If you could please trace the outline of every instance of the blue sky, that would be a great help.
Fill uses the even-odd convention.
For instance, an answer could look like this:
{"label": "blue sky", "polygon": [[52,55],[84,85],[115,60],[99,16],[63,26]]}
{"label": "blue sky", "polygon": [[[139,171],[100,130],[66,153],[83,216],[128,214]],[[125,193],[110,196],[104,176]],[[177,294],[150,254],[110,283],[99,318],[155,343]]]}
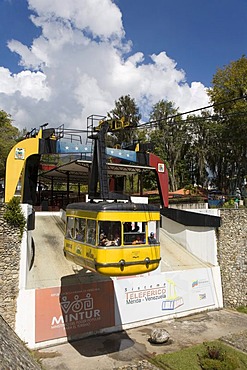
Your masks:
{"label": "blue sky", "polygon": [[187,82],[199,81],[207,86],[211,85],[213,75],[215,74],[217,68],[221,68],[232,61],[240,58],[243,54],[247,54],[247,0],[179,0],[173,1],[155,0],[151,1],[135,0],[119,0],[118,3],[123,15],[123,21],[125,28],[127,38],[131,39],[133,43],[133,51],[141,50],[147,55],[164,51],[173,59],[177,62],[178,68],[182,68],[186,72]]}
{"label": "blue sky", "polygon": [[28,45],[32,43],[33,38],[38,36],[40,33],[40,29],[34,26],[34,25],[29,18],[30,12],[27,6],[28,5],[26,0],[0,0],[0,65],[10,69],[14,73],[24,69],[18,65],[19,57],[14,53],[9,50],[7,46],[7,42],[11,39],[17,39]]}
{"label": "blue sky", "polygon": [[176,107],[182,112],[208,105],[206,90],[210,86],[213,76],[217,69],[247,54],[247,0],[176,0],[152,0],[69,0],[0,0],[0,107],[12,115],[15,126],[32,128],[50,120],[54,126],[64,123],[68,127],[85,127],[87,116],[91,114],[105,114],[114,107],[114,102],[122,95],[128,94],[136,100],[145,121],[153,105],[161,99],[173,101]]}

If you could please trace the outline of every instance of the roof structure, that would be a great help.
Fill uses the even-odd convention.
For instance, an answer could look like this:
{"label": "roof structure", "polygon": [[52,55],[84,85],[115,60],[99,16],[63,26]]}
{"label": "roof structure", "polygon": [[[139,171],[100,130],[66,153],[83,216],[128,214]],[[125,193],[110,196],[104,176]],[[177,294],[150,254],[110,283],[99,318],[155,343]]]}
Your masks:
{"label": "roof structure", "polygon": [[[48,171],[44,171],[39,173],[39,177],[41,181],[53,181],[53,183],[67,183],[68,181],[71,183],[88,184],[89,172],[92,161],[90,160],[77,159],[59,166],[55,167]],[[134,174],[138,174],[142,173],[146,171],[155,170],[155,167],[136,165],[108,162],[107,167],[108,175],[113,176],[121,176]]]}

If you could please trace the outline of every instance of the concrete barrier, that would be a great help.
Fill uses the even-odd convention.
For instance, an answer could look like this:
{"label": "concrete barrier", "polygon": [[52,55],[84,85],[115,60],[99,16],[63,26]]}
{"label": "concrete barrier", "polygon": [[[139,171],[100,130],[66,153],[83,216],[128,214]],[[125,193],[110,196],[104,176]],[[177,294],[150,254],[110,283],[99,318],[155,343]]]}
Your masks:
{"label": "concrete barrier", "polygon": [[[212,264],[207,266],[197,258],[194,266],[189,265],[184,270],[185,259],[175,266],[171,266],[164,272],[160,268],[153,272],[137,276],[127,277],[111,278],[92,273],[71,265],[60,268],[58,276],[57,268],[63,260],[62,247],[63,234],[59,227],[55,230],[57,223],[56,218],[61,217],[61,213],[54,214],[43,212],[37,216],[37,222],[41,222],[42,228],[37,224],[36,233],[39,229],[39,235],[34,234],[34,242],[39,241],[37,258],[47,258],[41,264],[47,268],[41,268],[36,277],[36,285],[32,285],[35,281],[27,289],[27,280],[30,285],[30,277],[34,272],[40,262],[36,260],[35,269],[29,270],[24,242],[22,249],[20,289],[17,303],[16,326],[16,334],[31,348],[39,348],[89,336],[98,333],[108,333],[148,324],[207,310],[213,310],[223,307],[220,273],[220,269],[215,260],[214,251],[204,258]],[[165,225],[170,233],[177,234],[179,241],[186,240],[188,245],[190,240],[194,240],[189,234],[195,233],[195,230],[186,231],[178,225],[171,224],[165,221]],[[41,272],[48,275],[40,277]],[[197,233],[201,234],[203,230],[199,229]],[[206,241],[202,248],[207,248]],[[210,241],[208,248],[212,250]],[[206,231],[211,235],[211,229]],[[169,261],[163,260],[167,265]]]}

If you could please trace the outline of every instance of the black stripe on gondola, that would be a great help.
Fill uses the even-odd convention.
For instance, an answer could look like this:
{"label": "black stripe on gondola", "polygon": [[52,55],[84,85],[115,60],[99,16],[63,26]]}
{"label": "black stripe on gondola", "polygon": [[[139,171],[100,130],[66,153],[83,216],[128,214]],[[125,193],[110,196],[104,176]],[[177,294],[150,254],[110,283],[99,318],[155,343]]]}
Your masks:
{"label": "black stripe on gondola", "polygon": [[150,212],[159,211],[159,208],[157,206],[150,204],[141,204],[128,202],[124,203],[116,202],[101,202],[95,203],[87,202],[83,202],[81,203],[72,203],[68,205],[66,209],[69,210],[81,210],[97,212],[104,211],[137,211]]}

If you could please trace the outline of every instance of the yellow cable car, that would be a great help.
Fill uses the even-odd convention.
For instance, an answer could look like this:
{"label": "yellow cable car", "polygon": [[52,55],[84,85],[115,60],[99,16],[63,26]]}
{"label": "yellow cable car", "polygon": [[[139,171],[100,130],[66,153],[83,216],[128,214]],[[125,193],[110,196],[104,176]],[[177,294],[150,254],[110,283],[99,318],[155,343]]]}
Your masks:
{"label": "yellow cable car", "polygon": [[126,276],[146,273],[156,269],[159,265],[160,259],[159,229],[160,219],[160,210],[155,205],[117,202],[109,202],[103,201],[96,203],[75,203],[67,205],[66,214],[66,230],[64,246],[64,253],[66,258],[87,269],[108,276]]}

